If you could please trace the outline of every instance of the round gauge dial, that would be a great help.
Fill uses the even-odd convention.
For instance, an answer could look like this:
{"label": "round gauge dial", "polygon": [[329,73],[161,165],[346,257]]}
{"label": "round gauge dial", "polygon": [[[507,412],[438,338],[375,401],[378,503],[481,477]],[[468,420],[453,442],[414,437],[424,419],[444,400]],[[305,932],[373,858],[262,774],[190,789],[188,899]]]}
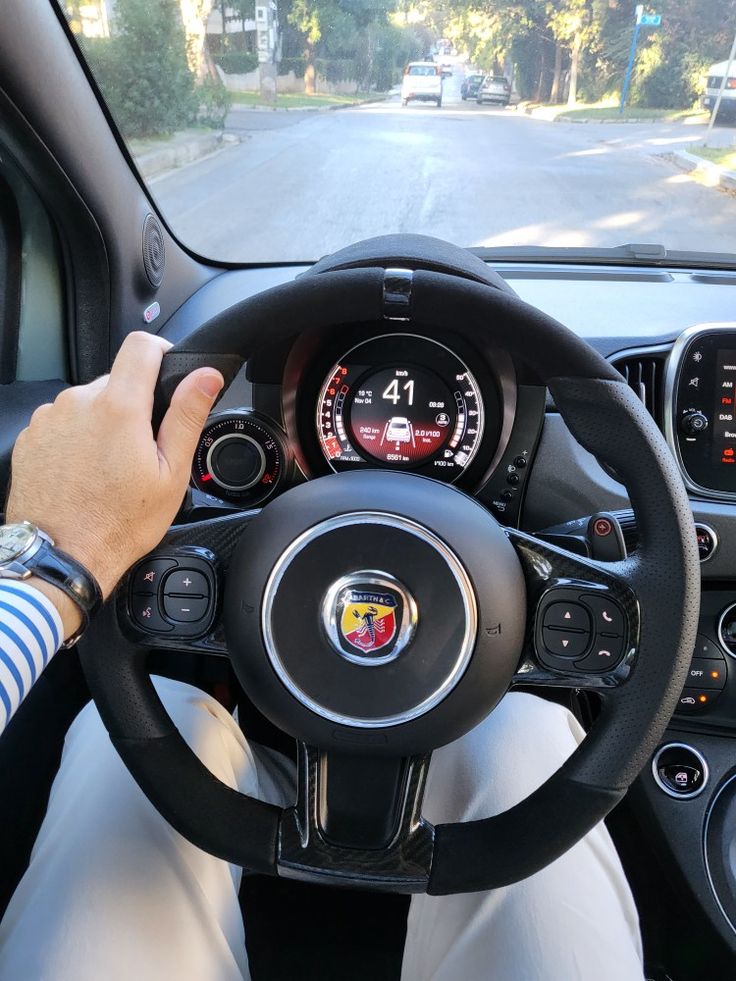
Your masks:
{"label": "round gauge dial", "polygon": [[389,335],[369,340],[352,349],[333,367],[320,392],[317,413],[317,429],[321,450],[333,469],[342,470],[369,465],[412,470],[449,481],[455,480],[469,464],[477,451],[483,435],[483,404],[476,381],[465,363],[447,348],[435,341],[410,335]]}
{"label": "round gauge dial", "polygon": [[283,475],[285,456],[281,441],[271,427],[249,413],[239,412],[227,412],[212,417],[203,430],[193,462],[192,481],[198,489],[222,499],[247,507],[261,503],[274,492]]}

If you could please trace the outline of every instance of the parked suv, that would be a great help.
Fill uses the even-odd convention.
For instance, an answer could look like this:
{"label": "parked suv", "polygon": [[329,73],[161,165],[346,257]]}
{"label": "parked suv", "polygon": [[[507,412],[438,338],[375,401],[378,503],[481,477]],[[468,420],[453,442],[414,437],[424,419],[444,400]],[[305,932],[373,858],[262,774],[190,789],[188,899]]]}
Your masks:
{"label": "parked suv", "polygon": [[509,105],[511,94],[511,87],[506,77],[497,75],[488,75],[484,80],[477,94],[476,100],[478,104],[483,104],[484,102],[495,103],[505,106]]}
{"label": "parked suv", "polygon": [[405,107],[411,100],[434,101],[439,108],[442,103],[442,70],[441,66],[432,62],[412,62],[407,65],[403,77],[401,89],[401,102]]}

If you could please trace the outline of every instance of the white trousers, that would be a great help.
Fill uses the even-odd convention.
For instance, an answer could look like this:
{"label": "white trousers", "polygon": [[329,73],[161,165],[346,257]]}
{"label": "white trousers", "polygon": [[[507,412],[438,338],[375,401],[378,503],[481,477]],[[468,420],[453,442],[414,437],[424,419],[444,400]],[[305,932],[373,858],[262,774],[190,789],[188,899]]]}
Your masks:
{"label": "white trousers", "polygon": [[[250,978],[238,897],[240,870],[199,850],[174,831],[144,798],[113,749],[94,706],[88,704],[69,730],[59,771],[29,866],[0,925],[0,981],[237,981]],[[414,896],[410,909],[401,981],[642,981],[642,953],[635,905],[610,836],[602,823],[550,867],[520,883],[486,893],[444,897]],[[467,820],[502,812],[536,789],[574,750],[584,734],[568,710],[527,694],[512,693],[472,733],[433,754],[423,812],[432,823]],[[277,753],[248,743],[232,717],[214,699],[185,684],[157,678],[156,687],[181,733],[209,769],[221,780],[245,793],[282,806],[294,802],[293,766]]]}

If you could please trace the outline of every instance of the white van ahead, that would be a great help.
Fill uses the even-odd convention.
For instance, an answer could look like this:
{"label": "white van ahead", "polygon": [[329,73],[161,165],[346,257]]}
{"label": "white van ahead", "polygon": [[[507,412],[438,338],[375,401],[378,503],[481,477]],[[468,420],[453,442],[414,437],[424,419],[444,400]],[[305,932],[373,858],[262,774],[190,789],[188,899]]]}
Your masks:
{"label": "white van ahead", "polygon": [[432,62],[411,62],[405,69],[401,89],[401,102],[405,107],[411,100],[434,101],[440,108],[442,103],[442,69],[440,65]]}
{"label": "white van ahead", "polygon": [[[702,106],[712,112],[716,103],[724,75],[728,68],[728,62],[724,61],[709,66],[706,90],[702,98]],[[731,64],[731,70],[724,89],[719,112],[719,120],[732,119],[736,118],[736,60]]]}

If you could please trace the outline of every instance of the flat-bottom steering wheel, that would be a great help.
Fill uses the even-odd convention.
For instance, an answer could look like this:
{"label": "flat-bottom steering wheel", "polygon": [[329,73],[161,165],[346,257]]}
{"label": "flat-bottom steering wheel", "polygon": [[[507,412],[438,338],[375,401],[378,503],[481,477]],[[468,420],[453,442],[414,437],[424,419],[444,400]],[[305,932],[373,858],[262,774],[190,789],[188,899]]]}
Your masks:
{"label": "flat-bottom steering wheel", "polygon": [[[204,850],[254,872],[403,892],[454,893],[489,889],[520,880],[545,867],[585,835],[619,801],[660,739],[682,689],[694,644],[699,604],[699,570],[692,516],[682,483],[662,437],[643,406],[607,361],[564,327],[505,291],[432,256],[417,255],[403,279],[403,314],[414,326],[486,338],[537,373],[579,444],[615,470],[628,489],[638,525],[640,547],[624,562],[591,561],[499,524],[478,502],[447,485],[406,473],[367,471],[334,474],[291,488],[256,514],[241,513],[173,527],[162,544],[163,553],[195,545],[209,550],[225,576],[218,624],[236,675],[256,707],[298,742],[298,800],[285,810],[242,795],[217,780],[191,752],[161,704],[146,669],[145,645],[120,630],[119,605],[111,602],[81,645],[82,663],[99,712],[123,761],[154,806],[180,833]],[[430,753],[476,726],[514,684],[595,688],[604,700],[600,715],[578,750],[537,791],[503,814],[466,823],[431,826],[420,813]],[[190,369],[206,363],[221,368],[229,379],[261,342],[343,324],[375,324],[392,315],[391,258],[381,261],[374,258],[306,276],[245,301],[192,334],[164,358],[159,393],[165,396]],[[545,617],[558,601],[582,605],[594,620],[600,610],[615,610],[621,657],[609,668],[592,672],[567,652],[544,648]],[[360,600],[392,613],[393,642],[375,662],[349,654],[340,622]]]}

